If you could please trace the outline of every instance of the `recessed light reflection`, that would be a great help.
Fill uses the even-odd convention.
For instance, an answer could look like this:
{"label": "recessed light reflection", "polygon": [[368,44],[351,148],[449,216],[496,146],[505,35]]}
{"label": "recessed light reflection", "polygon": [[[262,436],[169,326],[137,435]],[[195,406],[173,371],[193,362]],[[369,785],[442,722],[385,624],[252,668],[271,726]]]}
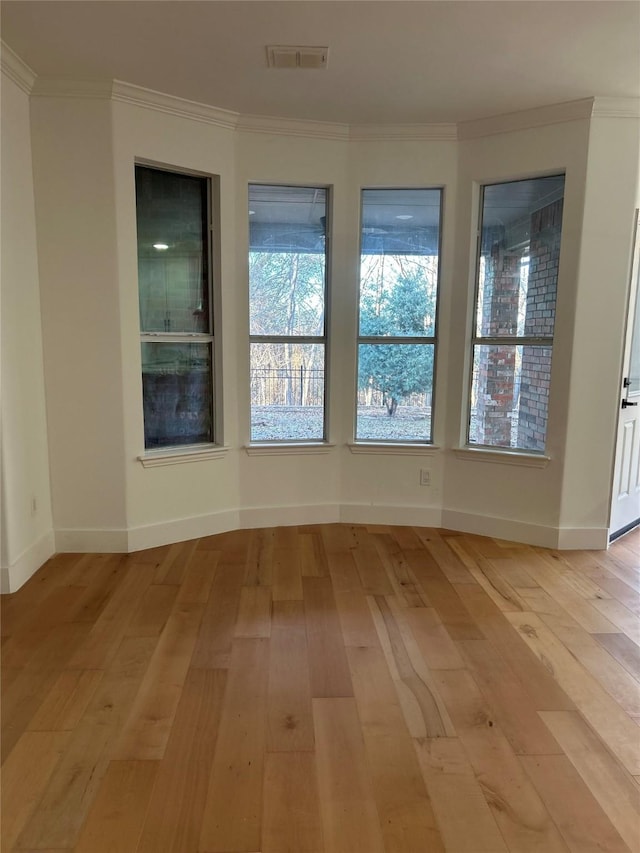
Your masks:
{"label": "recessed light reflection", "polygon": [[404,214],[401,215],[397,215],[395,218],[399,220],[409,220],[413,218],[414,217],[412,215]]}
{"label": "recessed light reflection", "polygon": [[153,248],[157,250],[163,251],[168,249],[169,245],[165,243],[159,242],[153,244]]}

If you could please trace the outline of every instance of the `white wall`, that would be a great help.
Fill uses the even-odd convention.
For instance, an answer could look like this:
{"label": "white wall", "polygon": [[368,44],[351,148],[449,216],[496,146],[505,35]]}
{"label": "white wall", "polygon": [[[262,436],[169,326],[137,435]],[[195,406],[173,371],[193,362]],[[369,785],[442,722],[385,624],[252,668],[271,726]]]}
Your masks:
{"label": "white wall", "polygon": [[[607,519],[615,415],[588,419],[590,375],[602,385],[617,377],[626,275],[619,278],[626,256],[612,279],[613,297],[604,297],[594,237],[608,236],[614,252],[624,252],[630,235],[616,236],[633,203],[621,184],[632,171],[633,131],[582,119],[464,139],[405,141],[355,140],[337,131],[333,138],[234,129],[233,123],[206,113],[191,119],[170,99],[155,107],[116,97],[32,97],[34,163],[54,513],[58,548],[77,550],[133,550],[237,527],[338,520],[447,526],[548,545],[601,546]],[[137,459],[144,451],[138,311],[134,168],[137,159],[220,176],[224,386],[224,441],[229,449],[220,458],[149,468]],[[560,172],[567,176],[546,468],[503,463],[470,451],[456,453],[464,438],[478,189],[480,183]],[[327,185],[332,188],[333,218],[330,343],[330,446],[324,453],[248,453],[249,425],[248,373],[247,184],[252,181]],[[428,450],[352,452],[360,188],[369,186],[443,186],[445,191],[434,444]],[[607,331],[589,352],[594,323],[605,316]],[[610,233],[606,233],[606,206],[620,200]],[[610,186],[605,179],[610,150],[615,150],[615,178]],[[600,454],[603,430],[608,430],[604,452],[585,477],[591,454]],[[431,470],[432,486],[419,486],[419,469]],[[592,400],[604,405],[611,393],[592,390]],[[591,374],[581,370],[586,357]]]}
{"label": "white wall", "polygon": [[112,103],[105,97],[32,97],[32,132],[48,423],[54,523],[57,549],[122,550],[119,532],[126,529],[125,461],[123,427],[123,395],[120,340],[121,327],[116,258],[116,214],[114,196],[112,129]]}
{"label": "white wall", "polygon": [[3,73],[1,80],[2,115],[1,130],[1,277],[2,281],[1,310],[2,409],[1,414],[2,444],[1,591],[8,592],[17,589],[54,551],[49,474],[41,328],[41,320],[32,171],[28,95]]}
{"label": "white wall", "polygon": [[566,388],[568,407],[566,421],[567,439],[563,477],[560,525],[562,529],[608,527],[618,414],[620,403],[620,373],[622,364],[631,254],[640,162],[640,120],[633,118],[616,118],[597,116],[591,119],[586,180],[585,202],[577,290],[571,307],[576,312],[571,371]]}
{"label": "white wall", "polygon": [[[117,232],[117,254],[122,336],[122,384],[124,400],[124,429],[128,546],[134,549],[197,536],[238,526],[239,489],[238,484],[237,414],[239,381],[237,377],[238,319],[237,306],[240,287],[235,270],[235,208],[234,139],[232,130],[207,122],[195,121],[123,103],[114,103],[113,129]],[[222,313],[224,321],[219,328],[222,337],[224,373],[224,440],[231,445],[225,458],[145,469],[138,458],[144,450],[137,268],[134,165],[137,159],[182,169],[220,176]]]}
{"label": "white wall", "polygon": [[[456,230],[455,283],[457,310],[451,325],[451,358],[447,406],[449,447],[464,445],[465,423],[465,391],[469,384],[469,339],[471,334],[475,259],[480,184],[566,171],[562,242],[559,274],[547,441],[548,464],[545,468],[527,467],[514,458],[512,463],[488,461],[479,451],[447,455],[443,509],[443,525],[508,537],[510,531],[526,540],[548,545],[555,544],[550,532],[558,529],[564,459],[568,446],[575,437],[568,435],[566,427],[578,269],[589,131],[589,120],[577,120],[563,123],[466,140],[460,143],[458,210]],[[605,519],[599,518],[598,527],[606,527]]]}

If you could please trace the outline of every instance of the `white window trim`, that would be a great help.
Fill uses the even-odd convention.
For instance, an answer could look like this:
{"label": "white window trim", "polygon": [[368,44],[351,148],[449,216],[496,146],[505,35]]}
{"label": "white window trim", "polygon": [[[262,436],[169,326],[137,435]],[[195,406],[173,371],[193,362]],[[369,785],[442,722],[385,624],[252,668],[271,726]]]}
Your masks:
{"label": "white window trim", "polygon": [[149,450],[137,457],[144,468],[152,468],[185,463],[215,460],[225,458],[230,448],[229,446],[211,445],[189,445],[182,448],[164,448],[160,450]]}
{"label": "white window trim", "polygon": [[466,461],[497,463],[523,467],[538,468],[545,468],[552,461],[551,457],[542,453],[530,453],[507,448],[501,449],[496,448],[476,447],[467,446],[453,449],[453,453],[456,458]]}
{"label": "white window trim", "polygon": [[363,440],[348,444],[349,449],[352,454],[359,455],[399,455],[420,456],[425,457],[438,455],[442,449],[438,446],[434,445],[422,445],[418,443],[399,442],[395,444],[391,442],[369,442]]}
{"label": "white window trim", "polygon": [[243,446],[247,455],[252,456],[287,455],[306,455],[323,454],[331,452],[337,445],[325,442],[307,442],[289,443],[285,442],[263,443],[256,442]]}

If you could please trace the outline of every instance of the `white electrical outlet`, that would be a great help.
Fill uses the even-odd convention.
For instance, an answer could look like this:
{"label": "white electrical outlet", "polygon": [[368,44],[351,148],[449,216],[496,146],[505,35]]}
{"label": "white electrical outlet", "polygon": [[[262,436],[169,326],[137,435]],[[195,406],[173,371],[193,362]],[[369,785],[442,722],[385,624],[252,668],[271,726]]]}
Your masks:
{"label": "white electrical outlet", "polygon": [[419,481],[421,486],[431,486],[431,471],[428,469],[420,469],[420,479]]}

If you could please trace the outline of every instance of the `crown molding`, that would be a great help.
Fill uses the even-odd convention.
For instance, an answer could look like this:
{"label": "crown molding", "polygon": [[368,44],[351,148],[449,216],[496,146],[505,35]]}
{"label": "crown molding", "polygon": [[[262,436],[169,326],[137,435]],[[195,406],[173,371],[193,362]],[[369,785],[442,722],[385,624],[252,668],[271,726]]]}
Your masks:
{"label": "crown molding", "polygon": [[621,118],[640,118],[640,98],[624,98],[596,97],[594,100],[592,117]]}
{"label": "crown molding", "polygon": [[33,86],[32,95],[36,97],[102,99],[106,100],[111,99],[113,91],[113,80],[104,78],[86,79],[38,76]]}
{"label": "crown molding", "polygon": [[561,123],[590,118],[593,112],[594,98],[587,98],[579,100],[548,105],[531,109],[458,123],[458,138],[464,140],[529,129]]}
{"label": "crown molding", "polygon": [[27,94],[31,93],[37,76],[33,70],[3,41],[0,41],[0,71],[11,80],[23,91]]}
{"label": "crown molding", "polygon": [[344,141],[348,141],[350,125],[346,124],[325,122],[321,121],[305,120],[244,114],[239,117],[237,129],[245,132],[311,138]]}
{"label": "crown molding", "polygon": [[239,113],[219,108],[138,86],[119,80],[114,80],[112,97],[116,101],[152,109],[161,112],[229,129],[234,129],[238,126]]}
{"label": "crown molding", "polygon": [[422,124],[356,124],[350,126],[349,139],[355,141],[454,141],[458,139],[457,125],[453,123],[426,123]]}

